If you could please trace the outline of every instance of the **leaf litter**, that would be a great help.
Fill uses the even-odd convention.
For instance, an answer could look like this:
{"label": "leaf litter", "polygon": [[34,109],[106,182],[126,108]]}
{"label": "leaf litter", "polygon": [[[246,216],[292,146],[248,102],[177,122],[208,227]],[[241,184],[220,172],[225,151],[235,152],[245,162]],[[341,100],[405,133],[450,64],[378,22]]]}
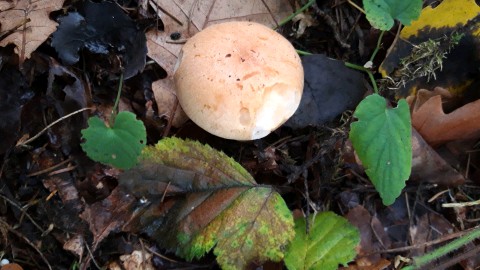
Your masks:
{"label": "leaf litter", "polygon": [[[55,268],[67,268],[77,261],[82,270],[94,264],[105,266],[114,260],[128,269],[137,269],[139,265],[157,268],[212,267],[215,257],[220,265],[260,265],[265,258],[253,259],[251,250],[262,249],[274,242],[269,258],[282,259],[286,236],[263,237],[254,229],[245,234],[243,224],[258,225],[283,218],[276,212],[264,212],[281,204],[282,212],[290,214],[289,209],[311,214],[317,211],[330,210],[347,217],[360,231],[361,242],[357,249],[358,255],[346,269],[384,269],[397,263],[394,255],[417,256],[430,251],[478,223],[478,210],[474,207],[448,209],[441,207],[444,202],[463,202],[478,198],[478,129],[474,120],[477,98],[470,90],[476,88],[475,73],[468,61],[459,67],[461,52],[468,52],[469,45],[478,43],[472,18],[478,7],[473,0],[466,0],[456,4],[468,11],[460,23],[464,28],[443,28],[435,18],[452,18],[456,16],[434,14],[448,8],[452,1],[446,0],[436,7],[424,9],[420,25],[415,22],[403,30],[421,29],[422,37],[435,39],[456,30],[466,35],[446,54],[442,69],[426,83],[415,79],[404,90],[395,92],[417,100],[412,103],[412,122],[420,122],[418,135],[414,130],[412,176],[402,194],[390,207],[384,207],[348,145],[347,137],[351,111],[366,90],[359,79],[344,85],[346,70],[324,61],[324,65],[340,75],[324,75],[343,97],[355,88],[355,97],[345,105],[328,104],[317,106],[315,115],[305,108],[300,125],[281,128],[265,139],[253,142],[232,142],[201,133],[177,111],[175,121],[171,117],[176,105],[171,77],[182,42],[208,24],[228,20],[257,20],[272,27],[300,6],[281,1],[239,1],[233,4],[221,1],[144,1],[118,7],[118,12],[128,15],[129,27],[141,34],[145,27],[151,27],[146,35],[149,57],[161,67],[159,73],[145,57],[146,52],[137,39],[86,39],[83,30],[76,31],[83,43],[72,55],[79,60],[74,63],[64,61],[54,50],[50,38],[57,25],[76,12],[86,19],[82,11],[55,1],[0,1],[2,30],[2,61],[0,75],[10,79],[0,88],[2,107],[7,113],[2,114],[1,155],[3,161],[0,171],[2,186],[1,196],[2,236],[7,258],[19,258],[24,269],[48,268],[46,261]],[[35,135],[47,125],[73,111],[92,105],[98,108],[94,113],[104,118],[112,106],[120,68],[127,67],[129,56],[135,59],[121,99],[122,108],[135,112],[139,119],[148,119],[147,142],[154,145],[159,138],[176,134],[184,138],[197,138],[224,152],[219,160],[233,157],[236,163],[221,164],[212,148],[201,159],[176,160],[175,165],[163,163],[165,159],[123,173],[92,161],[80,149],[80,130],[86,126],[87,113],[63,120],[26,145],[15,147],[15,142]],[[279,28],[298,49],[315,53],[315,57],[339,59],[360,63],[375,48],[371,41],[378,34],[368,26],[362,14],[347,2],[340,4],[327,1],[304,11],[304,15],[316,21],[300,35],[296,32],[299,23],[290,22]],[[219,167],[239,172],[248,167],[248,173],[238,175],[205,177]],[[446,99],[421,89],[438,87],[448,88],[451,98]],[[214,250],[204,258],[188,263],[174,254],[197,258],[209,250]],[[463,262],[464,269],[478,267],[478,262],[473,257]],[[124,51],[121,47],[132,40],[139,47]],[[232,250],[236,237],[244,240],[242,248]],[[402,58],[395,47],[387,58]],[[244,213],[253,204],[252,213],[261,213],[261,218]],[[116,32],[106,22],[101,32]],[[45,249],[36,249],[28,243],[40,243]],[[307,80],[318,79],[315,68]],[[449,258],[442,258],[443,263],[457,263]],[[351,47],[338,46],[340,41],[346,41]],[[178,154],[180,147],[165,152]],[[189,178],[198,186],[187,186]],[[319,121],[316,114],[328,115]],[[199,143],[190,147],[203,150]],[[250,246],[251,236],[258,244]],[[279,225],[272,230],[284,232]],[[227,235],[217,234],[220,227]],[[417,45],[421,38],[409,41]],[[45,29],[38,29],[40,20]],[[475,243],[466,248],[475,250]],[[427,31],[429,19],[433,26]],[[386,39],[385,48],[392,42]]]}

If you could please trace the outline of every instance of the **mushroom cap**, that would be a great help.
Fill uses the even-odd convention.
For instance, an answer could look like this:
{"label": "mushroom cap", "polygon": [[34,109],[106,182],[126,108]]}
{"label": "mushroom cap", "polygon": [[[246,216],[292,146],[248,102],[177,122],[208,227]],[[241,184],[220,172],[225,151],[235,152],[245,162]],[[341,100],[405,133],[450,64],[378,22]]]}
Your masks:
{"label": "mushroom cap", "polygon": [[183,47],[174,77],[178,100],[183,109],[193,122],[210,133],[223,138],[238,140],[252,140],[262,138],[277,128],[290,118],[299,106],[303,90],[304,76],[300,58],[294,48],[287,39],[273,30],[263,25],[257,23],[241,21],[242,22],[229,22],[212,25],[190,38]]}

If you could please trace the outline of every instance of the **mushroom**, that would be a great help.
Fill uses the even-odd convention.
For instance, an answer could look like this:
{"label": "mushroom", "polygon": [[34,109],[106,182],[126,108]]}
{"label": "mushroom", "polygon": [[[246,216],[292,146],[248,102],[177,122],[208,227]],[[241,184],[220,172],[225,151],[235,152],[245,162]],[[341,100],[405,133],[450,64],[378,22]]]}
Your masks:
{"label": "mushroom", "polygon": [[219,137],[236,140],[252,140],[262,138],[277,128],[290,118],[299,106],[303,90],[303,70],[300,58],[294,48],[287,39],[273,30],[261,24],[243,21],[241,22],[227,22],[210,26],[190,38],[183,47],[178,61],[174,78],[178,100],[182,108],[192,121],[205,130]]}

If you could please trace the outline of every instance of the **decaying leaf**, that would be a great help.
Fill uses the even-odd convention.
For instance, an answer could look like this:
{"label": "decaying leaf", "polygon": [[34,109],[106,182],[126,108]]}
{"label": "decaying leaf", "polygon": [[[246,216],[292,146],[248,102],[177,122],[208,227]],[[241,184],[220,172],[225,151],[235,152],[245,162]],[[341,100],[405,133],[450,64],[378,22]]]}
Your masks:
{"label": "decaying leaf", "polygon": [[80,216],[84,221],[88,223],[94,239],[92,245],[92,249],[95,250],[100,242],[112,232],[118,230],[130,220],[132,213],[126,210],[134,203],[134,199],[132,197],[116,188],[106,199],[86,206],[84,211]]}
{"label": "decaying leaf", "polygon": [[136,250],[129,254],[119,256],[122,263],[121,267],[117,262],[111,262],[108,268],[110,270],[136,270],[140,269],[145,270],[153,270],[155,269],[152,263],[152,254],[141,250]]}
{"label": "decaying leaf", "polygon": [[[460,93],[466,91],[477,91],[468,87],[478,78],[480,58],[477,52],[480,47],[479,19],[480,9],[475,0],[445,0],[434,8],[428,6],[422,10],[420,17],[409,26],[405,26],[402,30],[399,38],[379,69],[383,76],[389,76],[395,80],[394,88],[398,88],[397,95],[406,96],[422,88],[430,89],[440,85],[453,93]],[[405,71],[412,71],[408,76],[404,76]],[[423,74],[427,76],[420,77]]]}
{"label": "decaying leaf", "polygon": [[[175,97],[175,92],[173,88],[173,80],[174,68],[179,54],[185,40],[209,25],[222,22],[237,20],[242,20],[255,21],[270,26],[276,26],[279,21],[289,15],[294,11],[288,0],[249,0],[241,1],[219,0],[208,0],[204,1],[190,0],[186,1],[174,0],[162,0],[158,1],[150,1],[151,6],[156,10],[164,25],[164,31],[150,30],[147,35],[148,56],[160,65],[167,73],[167,78],[161,80],[152,86],[157,104],[164,104],[159,109],[159,115],[164,115],[170,118],[176,101],[170,97]],[[181,110],[179,105],[172,123],[177,127],[187,120],[186,116]],[[161,100],[166,97],[168,100]]]}
{"label": "decaying leaf", "polygon": [[[143,212],[127,229],[139,230],[158,240],[159,245],[189,260],[200,257],[212,249],[217,258],[218,263],[225,269],[242,269],[251,261],[263,262],[267,260],[278,261],[283,258],[283,248],[293,237],[293,218],[280,195],[271,187],[256,184],[251,175],[237,163],[226,155],[198,142],[169,138],[160,141],[155,147],[147,147],[144,151],[139,165],[119,176],[119,184],[138,198],[142,198],[144,206],[140,205],[136,212]],[[146,199],[150,202],[150,206],[145,208]]]}
{"label": "decaying leaf", "polygon": [[383,245],[379,243],[384,239],[388,239],[385,232],[380,231],[381,236],[377,234],[373,225],[373,219],[377,218],[372,216],[367,209],[360,205],[358,205],[350,210],[347,214],[346,217],[351,224],[358,228],[360,237],[360,242],[357,248],[357,255],[356,264],[362,266],[370,266],[375,265],[381,262],[381,258],[380,254],[374,252],[378,249]]}
{"label": "decaying leaf", "polygon": [[[442,97],[440,88],[436,88],[433,97],[431,92],[423,89],[418,92],[416,101],[412,106],[412,124],[427,142],[433,146],[437,146],[448,141],[477,138],[480,137],[480,120],[480,100],[469,103],[447,114],[444,111],[442,105]],[[447,92],[445,89],[443,92]]]}
{"label": "decaying leaf", "polygon": [[55,29],[58,23],[49,19],[49,13],[62,8],[64,0],[35,1],[27,0],[22,0],[18,1],[2,1],[2,12],[0,12],[0,18],[2,31],[7,31],[8,35],[4,39],[0,41],[0,46],[5,46],[11,43],[16,44],[16,51],[19,56],[21,62],[25,59],[30,57],[31,53],[38,48],[38,46],[44,42]]}
{"label": "decaying leaf", "polygon": [[465,180],[464,176],[457,171],[451,166],[429,145],[425,141],[419,133],[413,127],[412,134],[412,150],[413,154],[411,179],[417,181],[433,183],[443,186],[455,186],[463,184]]}

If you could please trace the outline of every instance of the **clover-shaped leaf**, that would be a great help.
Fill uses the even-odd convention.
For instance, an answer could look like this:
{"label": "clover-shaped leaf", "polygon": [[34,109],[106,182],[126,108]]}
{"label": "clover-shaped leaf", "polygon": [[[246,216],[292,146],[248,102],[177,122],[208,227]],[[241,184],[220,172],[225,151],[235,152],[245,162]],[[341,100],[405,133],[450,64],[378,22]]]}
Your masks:
{"label": "clover-shaped leaf", "polygon": [[95,116],[90,118],[88,121],[89,128],[82,130],[82,136],[86,141],[80,145],[90,158],[96,161],[114,166],[121,169],[129,169],[135,165],[140,154],[146,143],[146,129],[142,122],[136,119],[135,114],[128,112],[121,112],[115,117],[113,126],[109,127],[99,118]]}

